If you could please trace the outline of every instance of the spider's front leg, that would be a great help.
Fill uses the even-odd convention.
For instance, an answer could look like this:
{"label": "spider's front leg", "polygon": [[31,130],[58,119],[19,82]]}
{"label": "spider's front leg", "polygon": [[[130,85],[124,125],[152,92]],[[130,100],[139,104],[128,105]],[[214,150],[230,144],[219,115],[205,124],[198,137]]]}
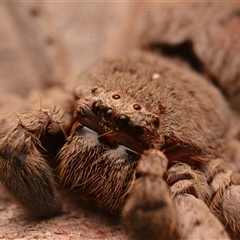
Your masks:
{"label": "spider's front leg", "polygon": [[220,222],[212,213],[208,207],[210,201],[212,196],[212,192],[205,176],[201,172],[197,170],[193,170],[189,165],[183,163],[179,163],[172,166],[167,172],[166,176],[166,180],[170,187],[170,190],[173,200],[176,211],[177,227],[177,231],[180,239],[229,239],[228,235],[225,230],[223,226]]}
{"label": "spider's front leg", "polygon": [[167,184],[163,179],[163,176],[167,168],[168,161],[162,152],[155,150],[149,150],[142,156],[137,169],[137,177],[130,192],[123,210],[123,218],[126,229],[132,238],[137,239],[172,239],[175,233],[176,224],[174,207],[172,202]]}
{"label": "spider's front leg", "polygon": [[56,189],[56,184],[52,170],[46,161],[45,155],[47,154],[43,144],[46,139],[47,135],[55,135],[61,130],[57,121],[55,118],[55,114],[47,110],[41,110],[24,113],[20,115],[18,125],[3,135],[0,140],[0,183],[13,199],[20,204],[36,217],[48,217],[56,214],[61,211],[61,201]]}

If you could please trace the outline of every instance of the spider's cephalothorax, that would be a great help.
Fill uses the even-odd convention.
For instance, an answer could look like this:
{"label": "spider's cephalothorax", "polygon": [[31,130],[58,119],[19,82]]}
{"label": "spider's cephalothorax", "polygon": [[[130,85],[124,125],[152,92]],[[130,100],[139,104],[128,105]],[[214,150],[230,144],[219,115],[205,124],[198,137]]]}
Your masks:
{"label": "spider's cephalothorax", "polygon": [[[59,157],[61,161],[59,175],[64,185],[71,189],[80,193],[89,201],[92,199],[92,203],[105,210],[116,213],[120,211],[124,200],[124,196],[129,189],[132,183],[136,166],[141,154],[147,149],[153,148],[157,137],[157,131],[160,121],[157,115],[150,113],[145,110],[140,114],[137,112],[141,111],[141,106],[136,102],[131,105],[124,105],[124,100],[122,100],[122,94],[113,93],[109,94],[102,88],[95,88],[90,95],[76,102],[76,106],[75,115],[76,121],[72,129],[72,133],[65,146],[61,149]],[[72,172],[73,168],[75,173],[73,178]],[[71,154],[71,158],[67,157]]]}
{"label": "spider's cephalothorax", "polygon": [[[14,198],[36,215],[34,208],[36,204],[45,204],[44,194],[48,196],[48,204],[41,209],[43,216],[54,214],[60,207],[54,184],[54,179],[45,160],[56,155],[56,170],[62,186],[75,194],[84,202],[107,212],[120,215],[130,236],[137,239],[169,239],[173,238],[188,239],[198,238],[205,239],[229,238],[223,225],[237,233],[240,228],[239,220],[240,212],[235,206],[239,203],[240,189],[240,176],[229,164],[230,152],[234,162],[238,155],[232,153],[233,149],[230,145],[230,139],[234,139],[233,123],[234,115],[219,91],[203,78],[179,67],[158,56],[140,52],[109,60],[99,62],[82,77],[83,82],[88,82],[90,87],[89,92],[85,85],[78,88],[73,121],[69,127],[71,131],[65,142],[57,145],[58,153],[51,153],[48,139],[53,135],[55,140],[58,138],[50,126],[59,126],[51,114],[47,114],[48,118],[41,122],[43,111],[28,113],[32,118],[31,127],[35,122],[40,124],[40,128],[29,129],[26,124],[19,124],[2,138],[0,143],[1,169],[2,174],[1,182]],[[44,185],[47,189],[31,194],[22,195],[16,192],[16,181],[21,181],[26,192]],[[32,178],[25,177],[29,172],[37,178],[36,185]],[[13,172],[15,176],[10,182],[9,174]],[[40,194],[35,205],[30,203]],[[15,139],[21,135],[21,145]],[[23,158],[17,157],[16,149]],[[28,115],[23,115],[23,119],[28,119]],[[30,155],[32,162],[26,161]]]}

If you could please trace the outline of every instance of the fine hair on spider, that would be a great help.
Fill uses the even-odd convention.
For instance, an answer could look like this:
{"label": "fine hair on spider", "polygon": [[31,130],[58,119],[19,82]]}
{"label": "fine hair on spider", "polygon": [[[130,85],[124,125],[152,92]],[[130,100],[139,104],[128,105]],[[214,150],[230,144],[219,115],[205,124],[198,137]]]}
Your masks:
{"label": "fine hair on spider", "polygon": [[[235,163],[239,160],[239,151],[232,152],[229,139],[237,139],[232,128],[234,114],[222,94],[204,78],[190,71],[185,70],[164,58],[144,52],[136,52],[114,59],[105,59],[97,64],[82,77],[83,84],[75,91],[75,109],[71,108],[71,121],[64,123],[60,122],[56,115],[60,112],[55,108],[51,111],[40,106],[40,110],[29,112],[19,115],[19,122],[0,139],[0,182],[14,199],[36,216],[49,217],[61,211],[61,203],[56,188],[55,174],[60,185],[87,205],[121,218],[129,236],[134,239],[227,239],[240,233],[240,212],[239,208],[240,190],[240,176]],[[61,127],[67,125],[65,134]],[[237,160],[233,163],[233,154]]]}
{"label": "fine hair on spider", "polygon": [[0,182],[3,188],[10,196],[13,199],[35,216],[48,217],[60,212],[61,210],[61,203],[59,195],[56,189],[56,184],[52,170],[48,163],[46,158],[47,144],[44,143],[45,136],[55,135],[62,131],[58,121],[56,118],[56,113],[46,109],[39,110],[20,114],[18,117],[19,120],[17,126],[8,131],[0,140]]}
{"label": "fine hair on spider", "polygon": [[[38,98],[39,96],[40,111],[45,112],[50,115],[50,118],[54,118],[55,115],[56,117],[61,110],[61,108],[58,108],[58,110],[56,105],[54,105],[53,110],[51,110],[47,108],[43,108],[42,98],[40,94],[37,91]],[[64,118],[65,114],[65,110],[60,117],[59,117],[57,121],[55,118],[56,123],[58,124],[62,132],[65,137],[66,138],[67,138],[67,134],[65,130],[62,125],[62,124],[66,123],[63,121],[59,121]]]}

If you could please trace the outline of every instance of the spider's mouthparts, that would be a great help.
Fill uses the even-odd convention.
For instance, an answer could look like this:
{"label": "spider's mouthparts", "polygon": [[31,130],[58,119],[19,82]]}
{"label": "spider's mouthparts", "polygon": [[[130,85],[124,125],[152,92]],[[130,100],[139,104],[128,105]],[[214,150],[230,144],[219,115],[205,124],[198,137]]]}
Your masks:
{"label": "spider's mouthparts", "polygon": [[81,123],[84,126],[98,133],[100,138],[104,139],[105,141],[110,147],[115,145],[118,144],[122,145],[136,152],[141,154],[145,151],[144,150],[148,149],[148,147],[142,140],[141,142],[131,136],[126,132],[118,128],[111,128],[105,124],[101,123],[97,117],[92,114],[87,114],[89,115],[78,115],[77,121]]}

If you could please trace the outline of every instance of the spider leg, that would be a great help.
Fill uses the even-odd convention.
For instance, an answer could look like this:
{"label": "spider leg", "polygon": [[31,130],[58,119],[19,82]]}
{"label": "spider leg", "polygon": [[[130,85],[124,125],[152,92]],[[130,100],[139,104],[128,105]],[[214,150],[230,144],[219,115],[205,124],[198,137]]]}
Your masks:
{"label": "spider leg", "polygon": [[240,233],[240,210],[239,206],[240,202],[240,174],[233,171],[230,165],[226,162],[221,159],[216,159],[212,160],[204,165],[204,171],[208,179],[208,181],[213,192],[213,197],[210,203],[209,207],[214,214],[221,220],[224,225],[231,228],[234,233]]}
{"label": "spider leg", "polygon": [[162,152],[155,150],[150,150],[142,156],[137,169],[137,177],[130,192],[123,210],[123,218],[126,229],[130,236],[134,239],[172,239],[175,233],[175,225],[176,225],[174,208],[166,182],[162,178],[167,168],[168,160]]}
{"label": "spider leg", "polygon": [[[233,171],[240,172],[240,160],[239,162],[240,156],[240,143],[239,139],[235,138],[231,138],[227,140],[224,145],[225,149],[222,149],[223,158],[224,160],[229,166]],[[240,136],[240,130],[238,135]],[[221,156],[222,158],[222,155]]]}
{"label": "spider leg", "polygon": [[175,208],[177,221],[177,232],[180,239],[229,239],[228,235],[225,230],[223,226],[220,222],[211,212],[206,204],[211,198],[211,190],[204,175],[200,172],[192,169],[189,165],[183,163],[179,163],[172,166],[168,171],[166,175],[166,180],[170,187],[170,190]]}
{"label": "spider leg", "polygon": [[29,131],[20,124],[17,125],[17,126],[5,134],[0,140],[0,184],[3,188],[10,196],[14,200],[25,208],[36,217],[49,217],[58,213],[61,211],[61,201],[56,189],[56,185],[52,171],[43,155],[40,151],[40,140],[30,131]]}

